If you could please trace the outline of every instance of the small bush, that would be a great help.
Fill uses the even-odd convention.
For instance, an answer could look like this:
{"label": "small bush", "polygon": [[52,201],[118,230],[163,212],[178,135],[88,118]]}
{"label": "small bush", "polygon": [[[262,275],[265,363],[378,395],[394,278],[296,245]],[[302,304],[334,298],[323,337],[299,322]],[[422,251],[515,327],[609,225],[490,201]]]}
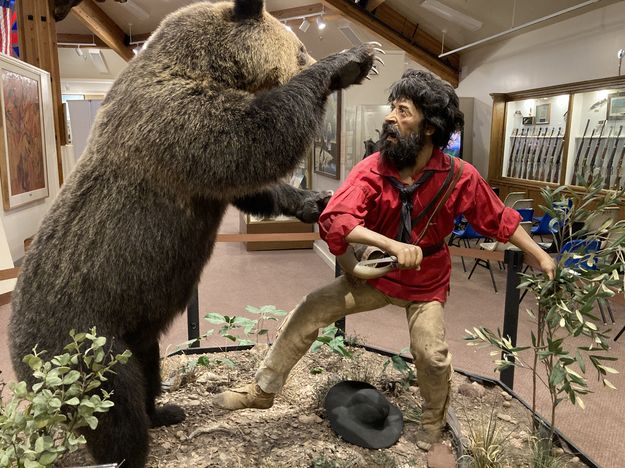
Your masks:
{"label": "small bush", "polygon": [[51,466],[64,452],[73,452],[86,443],[85,438],[76,431],[84,426],[94,430],[98,424],[96,414],[106,412],[114,405],[110,398],[110,393],[101,388],[101,383],[107,380],[106,375],[113,372],[112,367],[118,363],[126,363],[131,355],[130,350],[111,358],[110,351],[105,351],[106,338],[97,336],[94,327],[87,333],[69,332],[72,340],[64,349],[65,353],[54,357],[49,361],[42,360],[44,352],[34,351],[22,359],[32,370],[36,382],[30,390],[24,381],[8,384],[10,396],[4,401],[0,393],[0,466],[16,466],[20,468],[37,468]]}

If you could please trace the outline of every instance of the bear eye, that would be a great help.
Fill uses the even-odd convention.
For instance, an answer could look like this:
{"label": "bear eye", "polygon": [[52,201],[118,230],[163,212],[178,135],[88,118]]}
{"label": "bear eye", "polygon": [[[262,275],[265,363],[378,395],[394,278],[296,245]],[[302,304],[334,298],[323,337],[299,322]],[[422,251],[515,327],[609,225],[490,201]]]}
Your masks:
{"label": "bear eye", "polygon": [[300,47],[298,55],[298,65],[300,66],[304,66],[306,65],[308,61],[307,52],[305,46],[302,44]]}

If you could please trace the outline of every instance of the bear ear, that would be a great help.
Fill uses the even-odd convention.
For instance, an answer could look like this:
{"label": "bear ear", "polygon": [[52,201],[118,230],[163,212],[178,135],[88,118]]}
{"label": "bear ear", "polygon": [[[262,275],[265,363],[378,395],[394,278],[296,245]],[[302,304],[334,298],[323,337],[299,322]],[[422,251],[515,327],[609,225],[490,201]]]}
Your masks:
{"label": "bear ear", "polygon": [[236,19],[243,20],[248,19],[261,18],[264,6],[264,0],[235,0],[234,11],[234,16]]}

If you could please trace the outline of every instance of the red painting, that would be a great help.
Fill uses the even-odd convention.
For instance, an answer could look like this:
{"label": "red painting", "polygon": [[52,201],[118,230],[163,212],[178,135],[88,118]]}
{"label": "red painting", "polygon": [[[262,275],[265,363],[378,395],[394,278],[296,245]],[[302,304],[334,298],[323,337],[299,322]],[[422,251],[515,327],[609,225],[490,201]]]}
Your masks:
{"label": "red painting", "polygon": [[1,75],[4,106],[4,121],[6,140],[6,162],[9,178],[9,190],[11,196],[22,194],[46,188],[45,157],[44,148],[39,84],[37,80],[8,70],[3,70]]}

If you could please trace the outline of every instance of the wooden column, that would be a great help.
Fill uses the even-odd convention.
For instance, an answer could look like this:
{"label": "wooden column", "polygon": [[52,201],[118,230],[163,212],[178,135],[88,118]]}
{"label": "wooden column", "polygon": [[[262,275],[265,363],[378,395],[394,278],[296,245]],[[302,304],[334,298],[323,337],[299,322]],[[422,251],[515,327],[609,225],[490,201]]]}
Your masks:
{"label": "wooden column", "polygon": [[61,86],[55,22],[54,17],[54,0],[20,0],[16,2],[18,19],[20,55],[21,60],[46,71],[50,73],[53,98],[55,133],[55,138],[57,150],[57,162],[59,183],[63,184],[63,173],[61,151],[61,145],[66,144],[65,122],[61,98]]}

